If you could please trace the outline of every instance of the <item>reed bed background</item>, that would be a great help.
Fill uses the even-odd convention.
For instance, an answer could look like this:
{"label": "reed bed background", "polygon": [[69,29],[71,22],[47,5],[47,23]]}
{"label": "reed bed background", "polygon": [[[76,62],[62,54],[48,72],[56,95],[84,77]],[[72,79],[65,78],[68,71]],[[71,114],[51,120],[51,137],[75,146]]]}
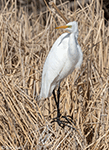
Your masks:
{"label": "reed bed background", "polygon": [[[24,6],[18,7],[15,0],[9,0],[1,6],[0,17],[0,147],[5,150],[10,149],[16,150],[20,149],[25,150],[44,150],[48,149],[53,150],[95,150],[105,150],[109,149],[109,24],[104,17],[104,12],[101,5],[98,0],[91,0],[87,3],[75,1],[74,5],[68,1],[64,3],[60,2],[58,7],[64,15],[69,21],[77,20],[79,29],[79,36],[78,41],[82,49],[84,57],[82,65],[80,70],[76,70],[61,83],[61,88],[60,109],[62,115],[68,115],[72,116],[75,126],[72,122],[72,129],[66,126],[62,128],[56,123],[51,123],[52,118],[56,117],[56,107],[53,96],[47,99],[39,99],[40,88],[41,84],[41,75],[44,62],[55,40],[65,31],[63,30],[55,30],[55,26],[67,24],[65,22],[52,7],[48,6],[45,11],[37,12],[35,5],[31,2],[31,10]],[[78,6],[77,8],[76,2]]]}

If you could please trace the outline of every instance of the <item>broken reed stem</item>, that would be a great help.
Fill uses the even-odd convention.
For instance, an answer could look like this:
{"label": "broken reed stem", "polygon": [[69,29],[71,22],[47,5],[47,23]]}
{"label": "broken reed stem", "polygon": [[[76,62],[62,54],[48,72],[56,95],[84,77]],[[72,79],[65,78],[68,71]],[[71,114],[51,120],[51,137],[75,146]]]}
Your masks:
{"label": "broken reed stem", "polygon": [[91,48],[90,61],[90,79],[91,77],[91,66],[92,60],[92,56],[93,44],[93,39],[94,31],[92,30],[91,43]]}
{"label": "broken reed stem", "polygon": [[94,31],[92,29],[91,40],[91,50],[87,53],[91,56],[90,57],[88,60],[87,65],[88,69],[87,78],[87,97],[89,101],[90,98],[90,86],[91,72],[91,67],[92,57],[93,43],[93,37]]}
{"label": "broken reed stem", "polygon": [[49,2],[49,3],[57,12],[67,24],[69,22],[66,18],[61,12],[58,8],[54,3],[55,2]]}

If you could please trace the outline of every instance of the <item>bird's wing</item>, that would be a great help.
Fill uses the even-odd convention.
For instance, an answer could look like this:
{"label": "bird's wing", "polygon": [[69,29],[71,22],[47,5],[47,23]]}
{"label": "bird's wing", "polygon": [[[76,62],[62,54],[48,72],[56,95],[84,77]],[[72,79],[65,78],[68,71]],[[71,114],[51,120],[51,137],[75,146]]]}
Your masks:
{"label": "bird's wing", "polygon": [[[48,75],[46,76],[49,76],[50,79],[50,76],[53,80],[53,76],[55,79],[57,75],[58,76],[63,67],[65,62],[66,62],[66,54],[68,47],[68,38],[66,38],[68,35],[68,33],[63,33],[55,42],[52,47],[46,59],[43,70],[44,73]],[[52,72],[52,76],[50,75]]]}
{"label": "bird's wing", "polygon": [[[67,33],[65,33],[61,35],[56,41],[53,45],[47,57],[43,68],[42,79],[42,84],[41,91],[42,89],[44,93],[41,95],[46,95],[41,97],[48,97],[49,95],[49,93],[50,87],[54,80],[58,77],[60,73],[63,68],[66,61],[67,52],[68,48],[68,38],[67,38],[69,34]],[[56,86],[55,84],[53,88]]]}

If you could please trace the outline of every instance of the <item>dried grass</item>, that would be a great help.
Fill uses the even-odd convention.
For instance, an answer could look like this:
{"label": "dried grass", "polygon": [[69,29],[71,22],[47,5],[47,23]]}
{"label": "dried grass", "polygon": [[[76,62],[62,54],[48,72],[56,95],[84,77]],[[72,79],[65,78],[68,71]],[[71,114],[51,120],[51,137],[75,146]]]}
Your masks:
{"label": "dried grass", "polygon": [[[28,15],[28,10],[24,7],[17,8],[17,4],[13,1],[9,0],[1,10],[0,17],[0,95],[0,143],[1,149],[6,149],[39,150],[47,149],[54,150],[60,149],[69,150],[67,149],[87,150],[89,149],[98,150],[102,149],[107,150],[109,146],[109,26],[105,26],[104,11],[102,10],[98,0],[91,0],[89,4],[82,5],[77,1],[79,8],[71,6],[69,2],[63,4],[61,3],[59,7],[61,11],[69,21],[77,20],[79,27],[79,43],[84,54],[84,58],[81,70],[75,71],[61,83],[61,93],[60,106],[62,115],[71,115],[77,126],[72,125],[75,130],[66,127],[63,129],[56,123],[50,123],[52,118],[56,117],[56,107],[52,96],[46,100],[38,98],[40,91],[41,75],[44,62],[49,51],[55,41],[64,31],[62,30],[55,30],[56,22],[59,26],[65,24],[61,17],[51,7],[51,13],[49,13],[48,9],[44,12],[37,13],[33,5],[31,14]],[[70,12],[70,7],[75,8]],[[9,3],[11,7],[8,7]]]}

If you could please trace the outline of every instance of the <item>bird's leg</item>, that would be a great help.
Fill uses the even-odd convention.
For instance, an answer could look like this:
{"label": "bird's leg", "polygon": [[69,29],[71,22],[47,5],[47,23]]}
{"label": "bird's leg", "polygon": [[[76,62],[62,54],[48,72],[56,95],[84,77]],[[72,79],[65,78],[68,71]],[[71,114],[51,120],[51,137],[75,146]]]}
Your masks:
{"label": "bird's leg", "polygon": [[[56,99],[55,90],[54,88],[53,93],[54,98],[57,108],[57,118],[60,118],[60,114],[59,105],[59,98],[58,101]],[[57,95],[57,97],[58,97],[58,96]]]}
{"label": "bird's leg", "polygon": [[56,96],[55,94],[55,90],[54,88],[53,93],[54,99],[57,106]]}
{"label": "bird's leg", "polygon": [[61,116],[59,108],[59,104],[60,94],[60,82],[59,85],[57,92],[57,101],[58,99],[57,104],[57,117],[60,117]]}
{"label": "bird's leg", "polygon": [[[59,108],[59,104],[60,94],[60,83],[59,81],[59,86],[57,92],[57,97],[58,101],[57,104],[57,108],[58,116],[60,117],[61,116]],[[72,123],[74,124],[73,120],[72,122],[72,118],[71,116],[62,116],[63,119],[64,117],[67,121],[67,122],[71,124]]]}
{"label": "bird's leg", "polygon": [[55,89],[53,90],[53,94],[57,108],[57,117],[52,119],[54,120],[51,122],[57,122],[60,127],[61,125],[62,129],[64,126],[62,122],[60,120],[60,116],[61,116],[59,108],[59,104],[60,92],[60,83],[59,86],[57,93],[57,97],[58,101],[56,100]]}
{"label": "bird's leg", "polygon": [[[64,121],[60,120],[60,115],[61,117],[59,106],[60,92],[60,82],[59,85],[57,92],[57,101],[56,98],[55,89],[53,90],[53,94],[54,98],[57,108],[57,117],[52,119],[54,120],[50,123],[55,122],[57,122],[60,127],[65,128],[63,127],[67,126],[73,129],[72,127],[67,124],[69,123],[70,125],[72,121],[73,122],[70,116],[66,117],[68,116],[62,116],[63,119],[64,117],[66,121]],[[68,117],[69,117],[69,118],[68,119]]]}

